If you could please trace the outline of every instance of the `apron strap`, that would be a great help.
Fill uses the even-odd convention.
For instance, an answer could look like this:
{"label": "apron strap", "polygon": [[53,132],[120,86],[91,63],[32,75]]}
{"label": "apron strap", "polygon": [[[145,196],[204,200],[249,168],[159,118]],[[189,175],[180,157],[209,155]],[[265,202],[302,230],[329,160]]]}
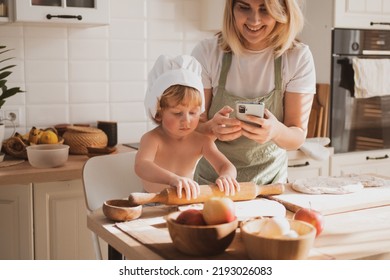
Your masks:
{"label": "apron strap", "polygon": [[281,90],[282,88],[282,71],[281,67],[282,57],[280,56],[274,60],[274,66],[275,84],[275,89],[277,90]]}
{"label": "apron strap", "polygon": [[230,52],[223,54],[222,67],[219,80],[219,88],[224,89],[225,89],[225,87],[227,79],[227,75],[231,65],[232,57],[232,53]]}

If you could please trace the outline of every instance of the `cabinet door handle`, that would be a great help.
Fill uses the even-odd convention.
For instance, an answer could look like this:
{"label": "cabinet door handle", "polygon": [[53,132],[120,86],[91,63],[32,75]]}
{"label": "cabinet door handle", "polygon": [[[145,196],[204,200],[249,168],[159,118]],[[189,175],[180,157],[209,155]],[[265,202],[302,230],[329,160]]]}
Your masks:
{"label": "cabinet door handle", "polygon": [[309,166],[310,164],[307,160],[306,162],[301,164],[290,165],[287,167],[291,168],[295,168],[300,167]]}
{"label": "cabinet door handle", "polygon": [[389,157],[387,154],[381,157],[371,157],[367,156],[366,159],[367,160],[378,160],[390,158]]}
{"label": "cabinet door handle", "polygon": [[373,25],[390,25],[390,22],[370,22],[371,27]]}
{"label": "cabinet door handle", "polygon": [[81,21],[82,20],[82,16],[80,15],[54,15],[48,14],[47,13],[46,18],[50,20],[50,19],[55,18],[72,19],[77,19]]}

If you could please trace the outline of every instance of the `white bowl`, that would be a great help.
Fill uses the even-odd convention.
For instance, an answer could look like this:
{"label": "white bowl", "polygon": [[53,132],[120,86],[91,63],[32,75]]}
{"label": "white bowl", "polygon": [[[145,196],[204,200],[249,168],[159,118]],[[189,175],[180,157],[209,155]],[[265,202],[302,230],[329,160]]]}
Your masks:
{"label": "white bowl", "polygon": [[69,151],[69,145],[59,144],[41,144],[37,145],[34,145],[26,147],[28,160],[30,164],[34,167],[41,168],[49,168],[58,167],[64,165],[68,159]]}

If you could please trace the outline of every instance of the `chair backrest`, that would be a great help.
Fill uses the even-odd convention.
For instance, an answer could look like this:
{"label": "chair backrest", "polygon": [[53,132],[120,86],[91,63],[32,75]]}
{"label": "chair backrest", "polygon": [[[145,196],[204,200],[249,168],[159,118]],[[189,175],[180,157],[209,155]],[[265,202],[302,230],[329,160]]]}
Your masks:
{"label": "chair backrest", "polygon": [[96,156],[88,159],[84,165],[82,173],[86,204],[89,211],[93,211],[101,207],[102,207],[104,201],[111,199],[115,199],[126,198],[132,192],[142,192],[143,190],[142,184],[140,178],[134,173],[134,164],[137,151],[107,155]]}

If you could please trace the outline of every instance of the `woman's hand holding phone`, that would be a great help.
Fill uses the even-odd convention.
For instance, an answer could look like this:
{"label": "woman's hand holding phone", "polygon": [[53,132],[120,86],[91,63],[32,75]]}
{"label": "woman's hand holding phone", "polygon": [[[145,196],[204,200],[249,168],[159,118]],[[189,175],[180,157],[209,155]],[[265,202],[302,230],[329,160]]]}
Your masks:
{"label": "woman's hand holding phone", "polygon": [[225,106],[215,114],[211,120],[211,129],[216,138],[222,141],[230,141],[234,140],[238,138],[242,135],[241,130],[241,123],[238,119],[234,118],[230,118],[230,114],[234,111],[230,106]]}

